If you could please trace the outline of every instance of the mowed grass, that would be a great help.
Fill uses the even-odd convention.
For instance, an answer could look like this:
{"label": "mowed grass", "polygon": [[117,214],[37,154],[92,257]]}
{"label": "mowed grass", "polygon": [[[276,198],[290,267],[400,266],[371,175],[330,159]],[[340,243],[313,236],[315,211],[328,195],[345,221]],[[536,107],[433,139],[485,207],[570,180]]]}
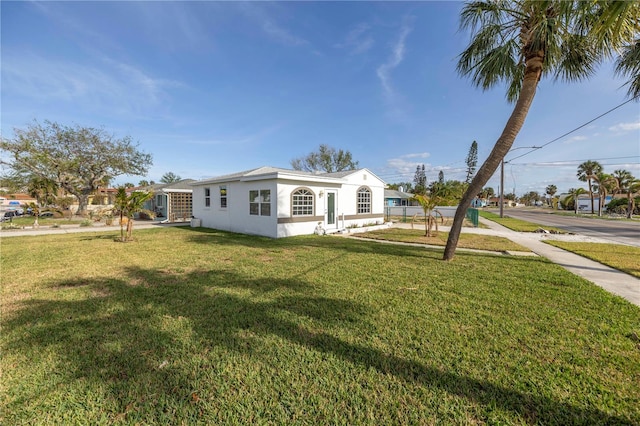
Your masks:
{"label": "mowed grass", "polygon": [[640,247],[637,247],[615,244],[554,241],[544,241],[549,244],[577,254],[640,278]]}
{"label": "mowed grass", "polygon": [[640,424],[640,309],[543,259],[459,253],[453,262],[441,262],[442,251],[343,238],[310,236],[276,240],[193,228],[169,228],[134,231],[135,243],[114,243],[115,233],[2,238],[2,305],[0,419],[1,424],[626,424]]}
{"label": "mowed grass", "polygon": [[514,218],[510,217],[506,215],[502,218],[497,214],[487,211],[479,210],[479,215],[484,218],[488,219],[517,232],[534,232],[542,228],[546,230],[561,234],[567,232],[558,228],[545,226],[538,224]]}
{"label": "mowed grass", "polygon": [[[354,237],[419,244],[438,246],[446,246],[448,236],[449,232],[438,232],[432,231],[432,236],[426,238],[424,229],[420,230],[417,226],[416,229],[393,228],[380,230],[357,234],[353,234]],[[530,252],[530,249],[513,242],[506,238],[488,235],[484,235],[468,233],[461,233],[459,239],[457,247],[498,252],[513,251]]]}

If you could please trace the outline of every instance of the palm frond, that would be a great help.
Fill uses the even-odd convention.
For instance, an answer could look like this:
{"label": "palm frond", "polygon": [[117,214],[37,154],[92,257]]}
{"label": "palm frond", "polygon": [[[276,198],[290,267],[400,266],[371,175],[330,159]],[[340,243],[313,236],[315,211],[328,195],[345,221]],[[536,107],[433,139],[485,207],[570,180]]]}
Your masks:
{"label": "palm frond", "polygon": [[628,91],[628,96],[631,98],[636,98],[640,97],[640,36],[634,42],[626,46],[624,46],[620,55],[615,62],[615,73],[617,75],[629,78],[626,84],[629,86]]}
{"label": "palm frond", "polygon": [[602,58],[594,49],[589,37],[576,34],[571,34],[566,37],[564,43],[561,44],[557,59],[558,60],[554,67],[556,69],[555,78],[568,82],[581,80],[590,77],[595,74],[598,65]]}

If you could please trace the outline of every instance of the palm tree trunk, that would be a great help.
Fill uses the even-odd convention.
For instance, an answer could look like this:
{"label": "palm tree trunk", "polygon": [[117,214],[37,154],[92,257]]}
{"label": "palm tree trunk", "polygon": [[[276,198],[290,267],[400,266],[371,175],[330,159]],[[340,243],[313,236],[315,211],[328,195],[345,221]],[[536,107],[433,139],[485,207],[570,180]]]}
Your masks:
{"label": "palm tree trunk", "polygon": [[592,189],[591,177],[590,179],[589,177],[588,182],[589,191],[591,203],[591,212],[592,216],[595,212],[594,209],[594,195]]}
{"label": "palm tree trunk", "polygon": [[133,216],[132,216],[128,218],[126,230],[126,240],[131,242],[132,238],[133,220]]}
{"label": "palm tree trunk", "polygon": [[489,180],[512,146],[525,121],[527,115],[534,98],[541,73],[544,53],[538,51],[536,57],[528,58],[523,82],[518,99],[501,135],[494,146],[490,154],[478,171],[461,199],[455,214],[453,223],[448,238],[444,253],[443,260],[452,260],[457,246],[462,225],[465,218],[467,209],[475,196]]}

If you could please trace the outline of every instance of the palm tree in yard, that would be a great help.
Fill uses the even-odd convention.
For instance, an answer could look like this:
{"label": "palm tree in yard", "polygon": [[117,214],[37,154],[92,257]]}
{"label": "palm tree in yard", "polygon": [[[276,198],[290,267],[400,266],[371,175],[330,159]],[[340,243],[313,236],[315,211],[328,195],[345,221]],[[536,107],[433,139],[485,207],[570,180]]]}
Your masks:
{"label": "palm tree in yard", "polygon": [[58,192],[58,186],[54,181],[47,179],[38,177],[34,177],[29,181],[27,189],[28,194],[35,198],[36,202],[34,206],[30,206],[32,207],[35,218],[33,227],[39,227],[39,222],[40,207],[44,207],[54,203]]}
{"label": "palm tree in yard", "polygon": [[577,176],[580,181],[588,183],[588,191],[590,196],[591,202],[591,213],[594,214],[594,197],[592,181],[592,177],[597,174],[602,172],[602,168],[601,164],[596,161],[589,160],[584,162],[578,166]]}
{"label": "palm tree in yard", "polygon": [[[114,208],[118,213],[120,217],[121,237],[121,242],[131,241],[132,239],[133,221],[135,213],[144,211],[144,203],[153,197],[153,193],[142,191],[135,191],[128,195],[124,186],[120,186],[117,190],[114,204]],[[124,226],[126,221],[126,235],[125,233]],[[125,221],[125,216],[127,220]]]}
{"label": "palm tree in yard", "polygon": [[615,50],[631,42],[639,33],[640,2],[597,1],[593,2],[516,0],[512,1],[485,1],[467,2],[461,13],[461,28],[471,30],[471,42],[459,57],[457,69],[461,75],[471,77],[473,84],[485,90],[499,84],[506,84],[508,101],[515,103],[513,111],[487,159],[479,169],[462,198],[457,209],[444,253],[444,261],[453,258],[466,212],[473,198],[491,177],[511,147],[523,125],[536,93],[537,86],[542,77],[550,76],[567,81],[583,80],[594,74],[597,65],[614,54]]}
{"label": "palm tree in yard", "polygon": [[424,194],[417,194],[412,198],[414,199],[419,202],[419,203],[423,209],[425,218],[425,237],[432,237],[431,230],[434,224],[437,232],[438,230],[437,222],[432,213],[435,208],[442,200],[439,196],[433,195],[432,196]]}

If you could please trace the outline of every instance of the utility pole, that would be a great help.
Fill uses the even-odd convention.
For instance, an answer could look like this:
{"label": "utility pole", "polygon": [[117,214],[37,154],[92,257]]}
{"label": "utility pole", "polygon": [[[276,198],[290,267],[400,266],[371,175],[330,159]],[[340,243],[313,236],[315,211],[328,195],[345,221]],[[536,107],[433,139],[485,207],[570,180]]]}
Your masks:
{"label": "utility pole", "polygon": [[[500,218],[503,218],[504,198],[504,166],[505,162],[503,157],[501,163],[500,186],[500,213]],[[531,146],[529,147],[519,147],[513,148],[506,153],[520,149],[532,149],[536,150],[542,148],[535,146]],[[515,188],[514,191],[515,193]]]}

